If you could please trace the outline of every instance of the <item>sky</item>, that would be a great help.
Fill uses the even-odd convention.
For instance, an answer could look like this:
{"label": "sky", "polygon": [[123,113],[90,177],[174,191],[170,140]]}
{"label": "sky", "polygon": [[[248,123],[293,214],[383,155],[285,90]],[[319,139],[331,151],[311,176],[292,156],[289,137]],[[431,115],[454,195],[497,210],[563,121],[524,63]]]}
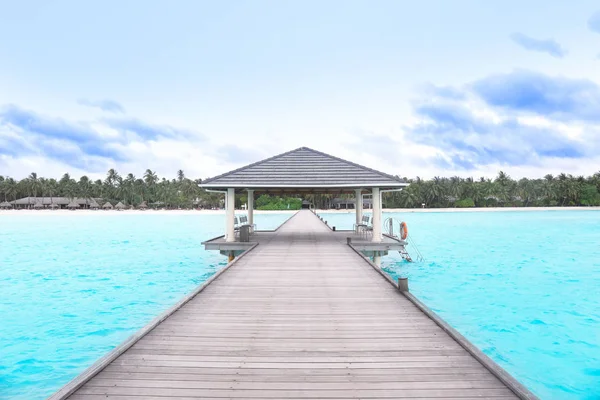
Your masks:
{"label": "sky", "polygon": [[0,0],[0,175],[22,178],[31,173],[58,178],[68,171],[72,176],[104,177],[109,168],[139,176],[148,168],[171,179],[182,168],[188,177],[204,179],[285,151],[305,146],[400,176],[430,178],[434,176],[494,177],[500,169],[515,177],[540,177],[550,172],[589,176],[600,169],[600,6],[597,1],[428,0],[414,1],[172,1],[141,0],[89,2],[54,0]]}

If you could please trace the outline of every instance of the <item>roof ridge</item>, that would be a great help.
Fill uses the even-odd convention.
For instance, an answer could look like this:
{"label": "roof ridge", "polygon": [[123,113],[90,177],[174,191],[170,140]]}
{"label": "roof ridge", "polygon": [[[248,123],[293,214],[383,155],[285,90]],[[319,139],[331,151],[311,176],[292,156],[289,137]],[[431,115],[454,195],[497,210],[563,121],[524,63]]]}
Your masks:
{"label": "roof ridge", "polygon": [[372,172],[379,174],[391,179],[395,180],[399,182],[404,182],[403,180],[395,176],[364,166],[360,164],[337,157],[320,151],[306,147],[302,149],[305,149],[311,151],[320,155],[326,156],[350,165],[371,171]]}
{"label": "roof ridge", "polygon": [[247,165],[240,167],[236,169],[207,179],[201,182],[201,184],[209,183],[215,180],[235,173],[247,168],[250,168],[255,166],[281,157],[306,148],[301,147],[296,149],[279,154]]}

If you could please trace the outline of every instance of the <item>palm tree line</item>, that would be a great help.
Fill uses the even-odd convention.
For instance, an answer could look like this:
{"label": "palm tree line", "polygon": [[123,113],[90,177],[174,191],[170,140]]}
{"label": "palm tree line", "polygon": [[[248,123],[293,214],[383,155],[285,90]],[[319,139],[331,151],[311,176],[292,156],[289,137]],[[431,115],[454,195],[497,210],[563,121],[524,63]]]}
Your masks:
{"label": "palm tree line", "polygon": [[127,205],[154,204],[163,207],[179,207],[190,208],[196,206],[215,206],[219,205],[220,200],[218,195],[207,193],[199,188],[200,179],[188,179],[182,170],[177,171],[175,179],[160,178],[154,171],[147,169],[142,177],[136,177],[132,172],[123,177],[114,169],[109,169],[104,180],[99,179],[93,180],[84,175],[77,180],[66,173],[59,179],[40,177],[37,173],[33,172],[26,178],[18,180],[0,175],[0,198],[5,201],[10,201],[25,197],[53,197],[82,198],[86,199],[97,198],[112,202],[121,202]]}
{"label": "palm tree line", "polygon": [[[413,179],[403,178],[411,185],[399,192],[385,193],[383,197],[384,206],[391,208],[497,207],[510,206],[518,207],[541,206],[600,206],[600,171],[588,177],[560,174],[556,176],[549,174],[540,179],[532,179],[524,178],[515,180],[501,170],[494,179],[485,178],[435,177],[427,181],[418,177]],[[210,208],[222,206],[222,196],[202,190],[199,186],[201,179],[188,179],[182,170],[177,171],[176,178],[172,179],[160,178],[154,171],[147,169],[141,178],[129,173],[124,177],[115,170],[110,168],[104,180],[92,180],[85,175],[75,181],[67,172],[59,180],[41,177],[35,172],[22,180],[18,180],[0,175],[0,200],[9,201],[25,197],[99,198],[108,201],[137,206],[143,202],[169,208],[188,208],[199,206]],[[309,195],[308,197],[318,208],[328,208],[334,195]]]}
{"label": "palm tree line", "polygon": [[[573,206],[600,206],[600,171],[588,177],[568,175],[563,173],[556,176],[549,174],[540,179],[532,179],[524,178],[515,180],[501,170],[496,177],[492,179],[482,177],[477,180],[473,178],[451,177],[435,177],[429,180],[418,178],[402,178],[411,185],[401,191],[384,193],[381,200],[385,208],[425,208],[506,207],[524,207]],[[331,207],[335,195],[320,194],[306,196],[316,208],[325,209]],[[352,198],[354,195],[342,195],[337,197]]]}
{"label": "palm tree line", "polygon": [[387,193],[383,200],[386,207],[416,208],[421,207],[503,207],[507,206],[518,207],[543,206],[600,206],[600,171],[588,177],[568,175],[563,173],[556,176],[549,174],[540,179],[532,179],[524,178],[517,180],[513,179],[501,170],[494,179],[481,178],[477,181],[472,178],[450,177],[435,177],[430,180],[403,178],[411,184],[401,192]]}

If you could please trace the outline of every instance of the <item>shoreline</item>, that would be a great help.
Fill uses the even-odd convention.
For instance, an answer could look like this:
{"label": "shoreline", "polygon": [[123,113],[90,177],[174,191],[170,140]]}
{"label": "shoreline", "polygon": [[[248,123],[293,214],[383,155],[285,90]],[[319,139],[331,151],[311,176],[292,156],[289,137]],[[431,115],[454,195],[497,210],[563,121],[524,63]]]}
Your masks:
{"label": "shoreline", "polygon": [[[41,210],[24,209],[20,210],[0,210],[0,217],[4,215],[43,215],[47,216],[68,215],[141,215],[145,214],[152,215],[189,215],[193,214],[206,215],[221,215],[225,214],[225,210],[125,210],[121,211],[113,210]],[[474,212],[516,212],[539,211],[600,211],[600,207],[492,207],[487,208],[441,208],[407,209],[398,208],[388,209],[383,209],[383,213],[451,213]],[[295,212],[299,210],[255,210],[254,213],[258,215],[263,214],[287,214]],[[317,209],[317,213],[344,214],[354,214],[355,210],[325,210]],[[236,214],[241,214],[246,213],[246,210],[236,210]],[[371,209],[364,209],[363,213],[370,213]]]}

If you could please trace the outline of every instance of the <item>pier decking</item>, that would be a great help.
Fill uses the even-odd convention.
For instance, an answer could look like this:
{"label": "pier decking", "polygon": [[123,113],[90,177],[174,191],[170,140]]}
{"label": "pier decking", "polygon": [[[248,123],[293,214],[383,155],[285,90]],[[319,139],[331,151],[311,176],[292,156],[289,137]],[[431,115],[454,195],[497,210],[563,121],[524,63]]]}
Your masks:
{"label": "pier decking", "polygon": [[301,211],[274,233],[260,238],[259,244],[246,253],[202,291],[137,341],[123,353],[86,381],[69,397],[69,389],[56,397],[77,400],[116,399],[196,399],[201,398],[328,399],[385,398],[506,399],[518,397],[443,329],[397,290],[366,261],[309,211]]}

